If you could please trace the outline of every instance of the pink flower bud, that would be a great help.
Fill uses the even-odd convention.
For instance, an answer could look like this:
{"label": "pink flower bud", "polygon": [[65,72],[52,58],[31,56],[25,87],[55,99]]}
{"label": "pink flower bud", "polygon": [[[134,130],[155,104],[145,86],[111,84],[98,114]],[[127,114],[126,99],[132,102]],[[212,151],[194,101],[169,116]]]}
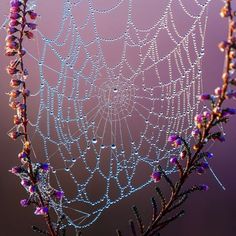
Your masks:
{"label": "pink flower bud", "polygon": [[16,125],[18,125],[22,123],[22,120],[19,116],[18,118],[18,115],[14,115],[13,119],[13,123]]}
{"label": "pink flower bud", "polygon": [[12,79],[10,82],[10,86],[13,87],[17,87],[23,82],[21,80],[17,79]]}
{"label": "pink flower bud", "polygon": [[28,27],[32,30],[35,30],[37,26],[37,24],[33,23],[26,23]]}
{"label": "pink flower bud", "polygon": [[27,97],[30,96],[30,90],[26,89],[25,88],[22,92],[22,95]]}
{"label": "pink flower bud", "polygon": [[17,107],[20,103],[19,101],[14,101],[9,104],[9,105],[12,109],[16,109]]}
{"label": "pink flower bud", "polygon": [[230,44],[226,41],[223,41],[219,43],[218,46],[218,47],[221,52],[224,52],[227,47],[229,47]]}
{"label": "pink flower bud", "polygon": [[30,39],[34,38],[34,34],[33,33],[29,31],[26,31],[24,32],[26,37],[29,39]]}
{"label": "pink flower bud", "polygon": [[16,140],[20,135],[21,137],[21,133],[17,132],[11,132],[7,135],[10,135],[8,136],[14,140]]}
{"label": "pink flower bud", "polygon": [[227,6],[223,6],[225,7],[221,8],[220,12],[220,16],[223,18],[228,17],[230,16],[230,12],[228,7]]}
{"label": "pink flower bud", "polygon": [[213,97],[209,94],[203,94],[199,96],[199,100],[203,101],[207,100],[211,100],[212,98]]}
{"label": "pink flower bud", "polygon": [[32,20],[35,20],[37,17],[37,13],[35,13],[35,12],[31,10],[27,12]]}
{"label": "pink flower bud", "polygon": [[21,92],[18,90],[12,90],[9,94],[10,97],[13,98],[17,98],[19,96]]}
{"label": "pink flower bud", "polygon": [[214,91],[215,95],[220,96],[222,93],[222,88],[221,87],[217,87]]}
{"label": "pink flower bud", "polygon": [[46,207],[36,207],[36,209],[34,213],[36,215],[46,215],[48,212],[48,208]]}
{"label": "pink flower bud", "polygon": [[161,172],[157,171],[155,171],[151,174],[150,178],[151,176],[151,178],[154,182],[155,183],[159,182],[161,179]]}

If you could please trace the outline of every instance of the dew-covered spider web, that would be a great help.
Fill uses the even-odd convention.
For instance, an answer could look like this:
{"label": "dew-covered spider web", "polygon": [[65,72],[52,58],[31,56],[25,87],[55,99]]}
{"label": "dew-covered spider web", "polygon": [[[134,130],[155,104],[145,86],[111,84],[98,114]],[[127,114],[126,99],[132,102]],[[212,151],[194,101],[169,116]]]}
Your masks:
{"label": "dew-covered spider web", "polygon": [[64,213],[68,224],[79,228],[88,226],[95,222],[103,211],[107,208],[146,186],[151,182],[150,175],[159,162],[168,174],[175,171],[168,161],[173,152],[167,142],[167,137],[173,133],[180,133],[187,138],[191,130],[194,116],[200,108],[197,97],[202,91],[202,60],[204,53],[204,44],[207,22],[207,9],[211,0],[95,0],[57,0],[51,1],[32,1],[32,6],[41,16],[38,21],[38,28],[35,34],[35,41],[25,43],[31,65],[29,84],[33,91],[30,101],[32,140],[37,159],[47,161],[53,169],[50,178],[52,185],[66,192],[61,206],[56,202],[51,205],[58,214]]}

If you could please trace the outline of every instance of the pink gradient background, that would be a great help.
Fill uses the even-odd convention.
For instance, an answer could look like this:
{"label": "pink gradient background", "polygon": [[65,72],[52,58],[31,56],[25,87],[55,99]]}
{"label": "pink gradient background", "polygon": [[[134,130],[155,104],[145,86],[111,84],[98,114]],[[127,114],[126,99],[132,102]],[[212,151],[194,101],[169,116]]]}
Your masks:
{"label": "pink gradient background", "polygon": [[[224,145],[219,144],[215,146],[215,154],[216,158],[212,162],[212,166],[218,176],[226,187],[226,191],[222,190],[210,173],[198,178],[194,178],[194,182],[207,183],[210,187],[210,191],[204,194],[197,193],[186,203],[186,216],[171,225],[163,233],[163,235],[171,235],[212,236],[234,236],[236,233],[236,208],[235,204],[236,192],[236,186],[234,182],[234,177],[236,162],[235,158],[236,120],[232,118],[230,122],[225,128],[227,141]],[[23,235],[36,235],[30,230],[30,225],[35,224],[39,225],[41,221],[37,217],[33,217],[33,208],[22,209],[19,205],[19,200],[25,197],[24,191],[20,186],[17,179],[9,174],[7,170],[16,165],[17,161],[15,157],[20,149],[20,145],[9,140],[6,134],[11,127],[11,122],[12,112],[8,106],[8,97],[3,94],[9,90],[8,82],[9,80],[4,69],[8,62],[8,58],[2,56],[0,61],[0,70],[1,78],[0,82],[1,90],[0,96],[1,116],[0,134],[1,156],[0,188],[1,192],[2,213],[0,217],[0,235],[4,236]],[[135,203],[143,213],[150,213],[150,197],[154,195],[153,186],[149,186],[117,204],[105,211],[95,224],[85,231],[84,235],[115,235],[115,229],[119,228],[129,236],[128,221],[132,216],[131,206]],[[212,1],[209,10],[209,18],[207,35],[206,40],[206,53],[203,62],[203,77],[204,91],[210,91],[220,83],[220,77],[222,72],[223,56],[217,49],[217,45],[219,41],[225,38],[226,32],[226,21],[220,19],[218,12],[222,5],[222,1]],[[42,14],[42,18],[40,24],[44,26],[43,30],[47,35],[52,34],[58,19],[60,12],[60,3],[53,11],[53,13],[49,10],[44,13],[47,17]],[[2,22],[8,11],[8,0],[2,0],[0,3],[0,22]],[[32,88],[39,86],[39,81],[37,81],[37,71],[32,63],[31,79],[28,82],[33,84]],[[0,50],[2,55],[4,51],[4,43],[5,31],[0,31]],[[51,8],[49,4],[45,2],[40,5],[39,11]],[[33,106],[37,106],[37,102],[33,102]],[[160,1],[163,6],[165,1]],[[52,20],[48,18],[54,16]]]}

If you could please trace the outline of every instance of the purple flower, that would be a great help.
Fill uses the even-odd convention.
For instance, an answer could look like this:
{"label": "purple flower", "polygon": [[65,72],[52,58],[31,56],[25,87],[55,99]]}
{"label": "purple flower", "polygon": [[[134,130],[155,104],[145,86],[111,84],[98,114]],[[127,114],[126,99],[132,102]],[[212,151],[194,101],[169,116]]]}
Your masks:
{"label": "purple flower", "polygon": [[35,185],[31,185],[30,187],[29,185],[29,191],[31,194],[36,192],[36,186]]}
{"label": "purple flower", "polygon": [[22,207],[26,207],[30,205],[30,201],[27,199],[22,199],[20,202],[20,203]]}
{"label": "purple flower", "polygon": [[209,159],[212,159],[214,156],[214,154],[209,152],[207,152],[206,155]]}
{"label": "purple flower", "polygon": [[204,110],[203,115],[206,119],[210,119],[211,117],[211,112],[207,111],[205,111]]}
{"label": "purple flower", "polygon": [[22,173],[23,169],[22,171],[22,167],[14,166],[16,167],[11,167],[13,168],[8,171],[13,174],[18,174]]}
{"label": "purple flower", "polygon": [[168,142],[173,142],[180,137],[177,135],[170,135],[168,138]]}
{"label": "purple flower", "polygon": [[194,129],[191,133],[192,136],[194,137],[198,137],[200,134],[201,133],[199,129],[195,128],[197,129]]}
{"label": "purple flower", "polygon": [[40,166],[41,169],[46,172],[47,171],[49,170],[49,164],[47,163],[42,163]]}
{"label": "purple flower", "polygon": [[64,196],[64,192],[62,191],[55,190],[54,194],[55,198],[58,198],[56,199],[61,200]]}
{"label": "purple flower", "polygon": [[187,155],[187,151],[185,150],[180,153],[180,157],[183,161]]}
{"label": "purple flower", "polygon": [[170,163],[175,164],[179,163],[178,162],[178,158],[177,157],[174,157],[170,158]]}
{"label": "purple flower", "polygon": [[201,164],[201,168],[202,166],[205,170],[208,169],[209,169],[209,164],[206,162],[202,162]]}
{"label": "purple flower", "polygon": [[182,143],[182,142],[181,138],[177,135],[170,135],[168,138],[168,142],[171,142],[174,147],[177,147],[181,145]]}
{"label": "purple flower", "polygon": [[34,213],[36,215],[46,215],[48,212],[48,208],[46,207],[36,207],[36,209]]}
{"label": "purple flower", "polygon": [[26,89],[25,88],[22,92],[22,95],[27,97],[30,96],[30,90]]}
{"label": "purple flower", "polygon": [[236,109],[231,108],[227,108],[222,111],[222,116],[235,115],[236,113]]}
{"label": "purple flower", "polygon": [[201,166],[197,168],[197,172],[200,176],[201,175],[205,173],[205,169]]}
{"label": "purple flower", "polygon": [[21,152],[18,154],[18,158],[21,159],[26,159],[28,156],[26,152]]}
{"label": "purple flower", "polygon": [[225,142],[225,138],[222,133],[212,138],[215,140],[217,140],[221,142]]}
{"label": "purple flower", "polygon": [[22,5],[21,1],[19,0],[11,0],[10,4],[12,8],[13,7],[18,7]]}
{"label": "purple flower", "polygon": [[10,15],[10,19],[15,20],[19,19],[21,16],[20,14],[13,12],[11,12]]}
{"label": "purple flower", "polygon": [[10,28],[11,27],[18,26],[20,24],[19,21],[15,20],[11,20],[9,23]]}
{"label": "purple flower", "polygon": [[220,87],[218,87],[214,90],[215,94],[215,95],[220,96],[222,93],[222,88]]}
{"label": "purple flower", "polygon": [[32,20],[35,20],[37,17],[37,13],[35,13],[35,12],[30,10],[30,11],[27,12]]}
{"label": "purple flower", "polygon": [[209,189],[209,187],[207,185],[203,184],[199,186],[200,190],[203,191],[208,191]]}
{"label": "purple flower", "polygon": [[199,96],[199,100],[203,101],[207,100],[211,100],[212,98],[213,97],[209,94],[202,94]]}
{"label": "purple flower", "polygon": [[197,125],[202,123],[204,118],[202,114],[197,114],[194,118],[195,124]]}
{"label": "purple flower", "polygon": [[15,87],[19,86],[22,82],[21,80],[17,79],[11,79],[10,84],[11,87]]}
{"label": "purple flower", "polygon": [[27,25],[31,30],[35,30],[37,26],[37,24],[33,23],[27,23]]}
{"label": "purple flower", "polygon": [[150,178],[151,176],[151,178],[154,182],[155,183],[159,182],[161,179],[161,172],[157,171],[155,171],[151,174]]}
{"label": "purple flower", "polygon": [[24,187],[28,187],[31,186],[31,181],[27,179],[22,179],[21,181],[21,185]]}
{"label": "purple flower", "polygon": [[7,135],[10,135],[8,136],[14,140],[16,140],[20,135],[21,137],[21,133],[17,132],[11,132]]}
{"label": "purple flower", "polygon": [[19,30],[17,28],[13,27],[8,27],[7,30],[8,34],[11,35],[17,32]]}

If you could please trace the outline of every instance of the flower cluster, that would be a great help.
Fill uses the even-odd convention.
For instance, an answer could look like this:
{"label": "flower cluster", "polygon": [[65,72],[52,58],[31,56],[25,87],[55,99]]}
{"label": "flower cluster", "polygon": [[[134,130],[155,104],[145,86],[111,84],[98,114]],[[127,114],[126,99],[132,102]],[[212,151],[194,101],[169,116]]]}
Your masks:
{"label": "flower cluster", "polygon": [[[222,123],[226,123],[231,115],[236,115],[236,109],[228,107],[223,108],[223,102],[228,99],[236,99],[236,80],[235,76],[236,68],[236,22],[234,19],[235,15],[231,8],[231,1],[228,0],[220,12],[220,16],[224,18],[229,18],[229,30],[228,39],[219,43],[218,48],[225,53],[225,68],[222,77],[223,82],[221,87],[217,87],[212,94],[206,93],[200,95],[199,100],[203,102],[210,102],[211,108],[203,110],[202,113],[196,115],[194,119],[194,128],[191,133],[191,134],[195,141],[195,144],[187,143],[185,139],[177,135],[173,134],[169,136],[168,140],[174,148],[178,148],[182,152],[177,156],[172,156],[170,159],[170,163],[176,167],[180,174],[180,178],[178,184],[174,188],[174,184],[170,184],[173,191],[172,195],[177,194],[180,190],[181,186],[187,178],[193,171],[200,175],[202,175],[209,167],[208,160],[213,158],[213,154],[209,152],[204,152],[204,148],[207,143],[211,141],[216,141],[224,142],[225,140],[224,134],[221,129],[217,129],[218,125]],[[162,176],[164,176],[168,183],[172,183],[162,170],[152,172],[151,179],[155,182],[160,181]],[[206,185],[201,185],[196,189],[205,191],[209,189]],[[190,190],[186,192],[193,192]]]}
{"label": "flower cluster", "polygon": [[10,6],[9,23],[6,28],[7,32],[5,51],[5,55],[11,57],[15,57],[9,64],[6,69],[11,78],[10,83],[12,90],[8,93],[9,97],[9,105],[15,112],[13,119],[14,126],[12,130],[9,134],[9,137],[15,140],[21,137],[23,145],[22,149],[18,155],[21,165],[14,167],[9,171],[13,174],[18,176],[21,180],[21,184],[29,194],[29,198],[21,200],[20,203],[22,207],[26,207],[32,204],[36,205],[35,215],[44,215],[50,234],[54,236],[57,234],[51,222],[49,211],[50,200],[54,197],[54,200],[62,200],[65,194],[61,191],[56,190],[50,186],[48,179],[48,175],[50,168],[49,163],[33,163],[30,157],[31,149],[31,145],[27,129],[28,120],[27,115],[27,100],[30,95],[30,91],[26,87],[26,80],[29,75],[28,71],[24,66],[24,56],[26,55],[26,51],[23,47],[23,42],[24,38],[32,39],[34,35],[33,31],[37,28],[37,24],[33,22],[37,19],[37,13],[30,9],[28,9],[28,0],[10,0]]}
{"label": "flower cluster", "polygon": [[[36,30],[36,24],[29,21],[35,20],[37,18],[37,14],[31,10],[27,10],[27,0],[12,0],[10,3],[9,23],[7,27],[7,33],[5,51],[6,56],[16,56],[16,58],[10,61],[10,62],[6,69],[7,73],[11,76],[10,86],[13,88],[8,94],[10,98],[10,107],[16,111],[16,115],[13,116],[13,122],[16,127],[16,130],[9,133],[9,137],[15,140],[21,136],[25,136],[25,142],[27,142],[27,136],[26,129],[28,120],[26,111],[27,107],[26,102],[27,99],[30,95],[30,91],[26,87],[25,81],[28,76],[28,71],[24,68],[23,59],[24,55],[26,54],[26,50],[22,47],[23,37],[33,38],[27,36],[29,35],[33,36],[32,30]],[[19,157],[23,163],[28,160],[26,159],[30,153],[29,145],[25,143],[22,151],[19,155]]]}

